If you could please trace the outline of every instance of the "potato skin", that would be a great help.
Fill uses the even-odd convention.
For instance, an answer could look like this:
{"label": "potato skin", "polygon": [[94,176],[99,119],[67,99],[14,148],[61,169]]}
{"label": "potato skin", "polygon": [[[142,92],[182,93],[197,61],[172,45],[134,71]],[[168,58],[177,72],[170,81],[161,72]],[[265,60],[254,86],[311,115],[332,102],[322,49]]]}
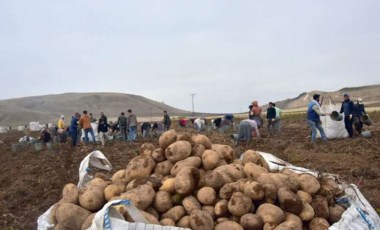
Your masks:
{"label": "potato skin", "polygon": [[94,218],[96,213],[93,213],[89,215],[85,220],[81,227],[81,230],[87,230],[92,224],[92,222]]}
{"label": "potato skin", "polygon": [[182,200],[182,204],[186,211],[189,216],[194,210],[201,210],[202,208],[202,207],[199,201],[193,196],[187,196]]}
{"label": "potato skin", "polygon": [[176,162],[172,168],[170,174],[171,176],[175,177],[180,170],[184,167],[187,166],[191,166],[197,168],[198,168],[202,165],[202,161],[200,157],[192,156],[189,157],[183,160]]}
{"label": "potato skin", "polygon": [[214,189],[210,187],[204,187],[200,189],[197,194],[197,198],[201,204],[202,203],[204,205],[213,205],[216,201],[217,197],[216,193]]}
{"label": "potato skin", "polygon": [[327,230],[330,226],[330,225],[327,220],[319,217],[318,217],[314,218],[314,219],[310,221],[309,225],[309,229],[312,230]]}
{"label": "potato skin", "polygon": [[312,220],[315,216],[315,212],[312,206],[309,204],[305,202],[303,202],[303,208],[301,212],[301,213],[298,214],[302,221],[308,221]]}
{"label": "potato skin", "polygon": [[171,209],[173,207],[173,203],[171,195],[168,192],[164,191],[158,191],[155,196],[153,203],[153,207],[160,213],[164,213]]}
{"label": "potato skin", "polygon": [[227,145],[216,144],[212,144],[211,149],[217,152],[219,156],[219,158],[226,162],[228,164],[233,162],[235,158],[235,152],[233,148],[231,146]]}
{"label": "potato skin", "polygon": [[79,203],[79,188],[77,188],[77,186],[71,183],[67,184],[66,184],[63,189],[62,194],[63,199],[68,203],[77,204]]}
{"label": "potato skin", "polygon": [[205,147],[206,151],[207,149],[211,149],[212,145],[211,140],[206,136],[202,134],[197,134],[192,137],[192,141],[196,144],[201,144]]}
{"label": "potato skin", "polygon": [[154,173],[164,176],[166,176],[170,175],[170,173],[174,165],[171,161],[167,160],[159,163],[158,162],[154,170]]}
{"label": "potato skin", "polygon": [[165,226],[175,226],[175,223],[172,219],[168,218],[163,218],[165,219],[161,219],[160,224],[160,225]]}
{"label": "potato skin", "polygon": [[267,169],[263,167],[258,165],[251,162],[249,162],[244,165],[244,172],[246,176],[250,179],[257,180],[258,177],[262,174],[268,173],[268,171]]}
{"label": "potato skin", "polygon": [[280,204],[280,206],[285,212],[289,212],[294,214],[297,215],[302,211],[303,207],[301,198],[298,195],[286,188],[279,188],[277,192],[277,196]]}
{"label": "potato skin", "polygon": [[127,183],[135,179],[142,178],[146,178],[150,176],[156,165],[156,163],[151,156],[138,156],[134,158],[128,163],[125,173],[125,178]]}
{"label": "potato skin", "polygon": [[329,215],[329,210],[328,203],[325,197],[318,195],[316,195],[311,204],[313,208],[315,211],[315,215],[316,217],[320,217],[326,219],[328,219]]}
{"label": "potato skin", "polygon": [[251,211],[251,210],[253,206],[252,201],[249,197],[244,194],[240,192],[235,192],[231,197],[231,198],[228,203],[228,209],[231,214],[239,217]]}
{"label": "potato skin", "polygon": [[177,138],[177,134],[175,130],[170,130],[163,133],[162,134],[159,139],[159,144],[160,148],[165,149],[170,145],[175,142],[176,142]]}
{"label": "potato skin", "polygon": [[248,213],[244,215],[240,218],[240,224],[243,228],[244,229],[257,230],[261,230],[262,229],[264,224],[262,220],[258,215],[250,213]]}
{"label": "potato skin", "polygon": [[128,191],[120,195],[121,199],[127,199],[131,201],[137,208],[143,211],[151,205],[155,197],[155,192],[151,186],[147,185],[140,185],[138,187]]}
{"label": "potato skin", "polygon": [[197,185],[199,180],[199,172],[197,168],[191,167],[186,166],[180,170],[175,178],[174,184],[175,192],[181,195],[186,196],[192,193]]}
{"label": "potato skin", "polygon": [[87,217],[91,214],[91,212],[79,206],[69,203],[65,203],[61,205],[60,205],[57,210],[56,212],[56,216],[58,224],[62,227],[62,229],[74,230],[81,229],[81,227],[85,221]]}
{"label": "potato skin", "polygon": [[103,188],[99,187],[95,187],[91,186],[89,187],[85,187],[80,189],[79,194],[79,202],[80,206],[90,211],[94,212],[99,210],[103,207],[106,202],[105,198],[104,197],[104,193]]}
{"label": "potato skin", "polygon": [[330,224],[333,224],[337,222],[341,219],[341,217],[345,210],[345,208],[339,205],[336,205],[336,204],[329,207],[329,220]]}
{"label": "potato skin", "polygon": [[162,215],[162,218],[169,218],[173,220],[175,222],[177,222],[183,217],[187,214],[186,211],[183,206],[175,206]]}
{"label": "potato skin", "polygon": [[265,192],[262,186],[262,185],[255,181],[249,181],[245,183],[244,188],[244,194],[246,195],[254,201],[259,201],[263,199],[265,195]]}
{"label": "potato skin", "polygon": [[224,200],[226,199],[222,200],[221,200],[217,202],[214,208],[214,212],[216,217],[218,218],[223,217],[228,217],[230,214],[228,210],[228,200]]}
{"label": "potato skin", "polygon": [[121,191],[119,186],[115,184],[112,184],[108,186],[104,189],[104,196],[107,202],[108,201],[113,197],[118,196],[123,192]]}
{"label": "potato skin", "polygon": [[214,228],[214,221],[212,217],[207,211],[199,210],[195,210],[191,213],[190,218],[190,220],[191,228],[195,230],[213,230]]}
{"label": "potato skin", "polygon": [[320,184],[318,180],[313,176],[309,174],[301,174],[298,178],[300,186],[300,190],[301,190],[310,194],[315,194],[319,191],[320,187]]}
{"label": "potato skin", "polygon": [[165,150],[161,148],[157,148],[152,152],[152,156],[153,160],[157,163],[159,163],[166,160],[165,151]]}
{"label": "potato skin", "polygon": [[191,228],[190,219],[191,219],[189,215],[183,217],[177,222],[177,226],[183,228]]}
{"label": "potato skin", "polygon": [[235,222],[231,221],[226,221],[221,223],[220,223],[216,225],[214,230],[226,230],[224,229],[233,230],[244,230],[242,226]]}
{"label": "potato skin", "polygon": [[210,170],[214,169],[220,165],[221,164],[221,160],[217,152],[213,150],[205,150],[202,155],[202,164],[204,169],[206,170]]}
{"label": "potato skin", "polygon": [[166,158],[172,162],[174,164],[179,161],[183,160],[190,156],[192,151],[191,144],[187,141],[178,141],[173,143],[166,148],[165,153]]}
{"label": "potato skin", "polygon": [[276,206],[272,204],[271,204],[266,203],[259,206],[256,212],[257,215],[261,217],[264,223],[274,224],[277,225],[283,222],[285,218],[285,214],[284,214],[283,210]]}

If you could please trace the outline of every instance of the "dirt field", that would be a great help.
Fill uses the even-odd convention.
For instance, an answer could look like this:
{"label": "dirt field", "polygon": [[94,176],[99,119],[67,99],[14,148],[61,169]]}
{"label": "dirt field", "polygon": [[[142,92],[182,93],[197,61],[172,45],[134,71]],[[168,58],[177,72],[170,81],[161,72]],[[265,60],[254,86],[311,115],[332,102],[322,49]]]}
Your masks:
{"label": "dirt field", "polygon": [[[61,191],[65,184],[71,182],[76,184],[78,180],[78,171],[81,160],[93,150],[100,149],[114,166],[114,172],[125,167],[130,159],[138,154],[139,146],[146,141],[141,138],[137,143],[111,142],[104,148],[97,146],[81,147],[74,149],[68,144],[57,144],[54,151],[44,150],[37,152],[31,147],[24,149],[18,153],[12,153],[11,143],[16,143],[23,133],[15,131],[5,134],[0,134],[0,140],[4,142],[0,147],[0,229],[36,229],[37,218],[51,206],[60,199]],[[266,132],[262,130],[263,138],[250,143],[247,148],[271,153],[286,161],[299,166],[340,175],[344,181],[356,184],[375,209],[380,210],[380,130],[379,126],[380,114],[375,112],[371,115],[376,125],[371,127],[373,137],[369,139],[363,138],[332,140],[327,144],[319,143],[314,148],[308,139],[309,131],[302,116],[286,117],[283,121],[282,135],[278,137],[268,138]],[[213,143],[231,144],[227,134],[214,133],[205,133],[212,139]],[[235,148],[237,154],[243,153],[246,149],[243,143]],[[193,132],[195,130],[173,127],[182,132]],[[157,146],[157,140],[151,140]],[[32,133],[36,137],[39,133]]]}

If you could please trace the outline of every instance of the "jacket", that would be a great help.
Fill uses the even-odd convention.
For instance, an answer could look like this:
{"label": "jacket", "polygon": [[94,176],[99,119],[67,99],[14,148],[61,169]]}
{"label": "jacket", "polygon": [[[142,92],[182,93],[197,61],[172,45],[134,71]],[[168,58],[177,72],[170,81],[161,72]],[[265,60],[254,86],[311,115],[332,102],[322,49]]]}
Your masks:
{"label": "jacket", "polygon": [[354,111],[354,105],[353,101],[349,100],[345,101],[343,101],[342,104],[341,108],[340,113],[344,113],[344,117],[345,116],[353,115]]}
{"label": "jacket", "polygon": [[117,122],[120,127],[127,127],[127,121],[128,121],[126,117],[123,115],[122,115],[118,117],[118,122]]}
{"label": "jacket", "polygon": [[272,107],[267,109],[267,113],[266,118],[269,119],[275,119],[276,117],[276,109]]}
{"label": "jacket", "polygon": [[130,114],[128,118],[128,127],[136,127],[137,125],[137,119],[135,115],[134,114]]}
{"label": "jacket", "polygon": [[107,123],[102,123],[104,124],[99,124],[98,127],[98,132],[103,132],[104,133],[108,132],[108,127],[109,127]]}
{"label": "jacket", "polygon": [[79,122],[80,122],[82,128],[84,129],[88,129],[92,128],[89,116],[87,115],[82,115],[80,118]]}
{"label": "jacket", "polygon": [[355,117],[359,117],[359,118],[363,116],[365,113],[366,115],[366,113],[365,109],[364,104],[360,104],[358,103],[354,105],[354,115]]}
{"label": "jacket", "polygon": [[319,103],[318,102],[314,101],[314,100],[310,102],[308,106],[307,115],[307,120],[314,121],[314,122],[318,122],[322,121],[320,119],[320,114],[317,113],[313,108],[314,106],[318,106],[317,103]]}

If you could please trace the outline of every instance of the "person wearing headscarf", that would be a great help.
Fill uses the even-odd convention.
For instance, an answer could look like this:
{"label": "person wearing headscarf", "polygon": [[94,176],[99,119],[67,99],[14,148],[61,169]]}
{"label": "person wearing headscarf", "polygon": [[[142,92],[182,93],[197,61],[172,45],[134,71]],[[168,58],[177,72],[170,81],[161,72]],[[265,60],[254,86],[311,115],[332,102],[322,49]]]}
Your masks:
{"label": "person wearing headscarf", "polygon": [[361,134],[363,128],[363,124],[362,119],[363,115],[366,115],[365,107],[363,103],[363,101],[361,97],[360,96],[357,100],[357,102],[354,106],[354,122],[355,130],[359,133],[357,134]]}
{"label": "person wearing headscarf", "polygon": [[251,108],[249,114],[249,119],[254,120],[256,121],[259,128],[263,126],[263,119],[261,117],[262,109],[259,105],[257,100],[253,101],[250,107]]}
{"label": "person wearing headscarf", "polygon": [[239,141],[248,141],[252,140],[252,137],[255,137],[260,138],[260,134],[258,125],[256,121],[257,120],[248,119],[244,119],[246,120],[242,120],[239,125],[238,134],[236,140],[235,145],[238,145]]}

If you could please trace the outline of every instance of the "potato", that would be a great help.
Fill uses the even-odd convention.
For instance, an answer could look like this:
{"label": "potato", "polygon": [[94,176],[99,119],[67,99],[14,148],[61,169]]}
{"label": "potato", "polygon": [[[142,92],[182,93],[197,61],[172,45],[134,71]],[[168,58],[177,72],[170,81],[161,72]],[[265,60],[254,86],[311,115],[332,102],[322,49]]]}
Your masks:
{"label": "potato", "polygon": [[318,217],[325,218],[323,219],[328,219],[329,215],[329,210],[328,203],[325,197],[318,195],[316,195],[311,204],[315,212],[315,216]]}
{"label": "potato", "polygon": [[204,146],[205,145],[199,144],[195,144],[192,150],[192,154],[190,155],[195,156],[196,156],[201,158],[203,153],[206,149]]}
{"label": "potato", "polygon": [[155,195],[155,197],[153,203],[153,207],[160,213],[164,213],[171,209],[173,207],[173,203],[171,195],[168,192],[164,191],[158,191]]}
{"label": "potato", "polygon": [[175,206],[162,215],[162,218],[169,218],[173,220],[175,222],[177,222],[183,217],[187,214],[186,211],[183,206]]}
{"label": "potato", "polygon": [[250,213],[246,213],[248,214],[244,214],[240,219],[240,225],[244,228],[242,229],[249,230],[260,230],[262,229],[264,224],[262,220],[258,215]]}
{"label": "potato", "polygon": [[302,211],[303,207],[301,198],[298,195],[286,188],[283,187],[278,189],[277,194],[278,200],[280,204],[280,206],[284,211],[292,213],[296,215],[297,215]]}
{"label": "potato", "polygon": [[335,202],[334,196],[333,195],[331,191],[332,190],[330,190],[325,187],[322,187],[322,185],[317,194],[318,195],[320,195],[326,198],[327,201],[329,206],[334,204]]}
{"label": "potato", "polygon": [[284,168],[286,169],[283,169],[279,172],[286,175],[295,177],[299,177],[300,174],[299,174],[288,168]]}
{"label": "potato", "polygon": [[118,186],[119,189],[121,193],[125,192],[126,190],[126,181],[124,180],[116,180],[118,181],[114,181],[113,184],[117,186]]}
{"label": "potato", "polygon": [[192,137],[192,141],[196,144],[201,144],[205,147],[206,151],[207,149],[211,149],[212,145],[211,141],[210,140],[207,136],[201,134],[197,134]]}
{"label": "potato", "polygon": [[62,194],[63,199],[68,203],[77,204],[79,203],[79,190],[75,184],[69,183],[70,184],[66,184],[63,189]]}
{"label": "potato", "polygon": [[330,190],[333,196],[336,197],[342,196],[344,193],[343,187],[342,189],[333,179],[326,178],[322,178],[320,181],[321,188],[323,188],[327,190]]}
{"label": "potato", "polygon": [[272,223],[265,223],[263,229],[264,230],[273,230],[279,225]]}
{"label": "potato", "polygon": [[231,146],[218,144],[212,144],[211,149],[217,152],[219,156],[219,158],[223,160],[227,163],[231,163],[234,161],[235,157],[235,152],[233,148]]}
{"label": "potato", "polygon": [[317,193],[318,192],[320,188],[320,184],[318,180],[314,176],[304,173],[306,174],[301,174],[298,178],[300,187],[300,191],[301,190],[308,193],[312,195]]}
{"label": "potato", "polygon": [[201,168],[197,171],[199,171],[199,179],[198,183],[196,187],[196,189],[199,189],[203,187],[207,187],[206,182],[206,175],[212,171],[207,171],[207,172],[202,168]]}
{"label": "potato", "polygon": [[242,165],[240,164],[230,164],[228,165],[224,165],[217,167],[217,168],[213,170],[222,174],[224,183],[229,183],[234,182],[238,180],[246,177],[244,173],[244,170]]}
{"label": "potato", "polygon": [[84,186],[89,187],[99,187],[97,188],[103,189],[108,186],[108,185],[112,183],[109,181],[104,181],[103,179],[97,178],[95,178],[91,180]]}
{"label": "potato", "polygon": [[267,169],[263,167],[258,165],[251,162],[249,162],[244,165],[244,172],[246,176],[250,179],[257,180],[258,177],[262,174],[268,173],[268,171]]}
{"label": "potato", "polygon": [[191,194],[194,190],[199,180],[199,172],[197,168],[191,167],[186,166],[180,170],[175,178],[174,186],[176,193],[180,194],[185,196]]}
{"label": "potato", "polygon": [[94,212],[99,210],[103,207],[106,202],[105,198],[104,197],[104,189],[105,188],[89,186],[91,187],[85,187],[80,189],[79,194],[79,202],[80,206],[90,211]]}
{"label": "potato", "polygon": [[191,229],[196,230],[213,230],[214,228],[214,221],[212,217],[208,212],[200,210],[195,210],[191,213],[190,218]]}
{"label": "potato", "polygon": [[165,226],[175,226],[175,222],[171,219],[169,218],[165,218],[160,221],[160,225]]}
{"label": "potato", "polygon": [[171,169],[171,170],[170,174],[175,177],[178,172],[184,167],[187,166],[191,166],[197,168],[198,168],[202,165],[202,161],[201,158],[193,156],[191,156],[183,160],[176,162],[175,164]]}
{"label": "potato", "polygon": [[187,141],[191,143],[192,143],[192,135],[191,135],[187,133],[181,133],[177,135],[177,141]]}
{"label": "potato", "polygon": [[304,202],[311,204],[312,200],[312,196],[308,193],[301,190],[299,190],[298,189],[297,194],[301,199]]}
{"label": "potato", "polygon": [[250,163],[249,162],[256,164],[265,168],[268,170],[269,170],[269,166],[267,162],[265,160],[260,154],[255,151],[251,150],[247,150],[243,155],[242,160],[243,167],[246,163]]}
{"label": "potato", "polygon": [[168,177],[170,178],[167,178],[163,180],[162,185],[159,189],[161,191],[165,191],[170,193],[173,194],[175,193],[175,188],[174,186],[175,182],[175,178]]}
{"label": "potato", "polygon": [[236,216],[233,216],[233,215],[229,217],[229,221],[232,221],[238,223],[240,222],[240,217]]}
{"label": "potato", "polygon": [[160,217],[160,214],[159,213],[156,209],[151,206],[150,206],[144,211],[152,215],[157,219],[161,218]]}
{"label": "potato", "polygon": [[295,222],[291,221],[285,221],[283,222],[274,228],[274,230],[300,230],[299,226]]}
{"label": "potato", "polygon": [[174,143],[173,143],[166,148],[165,153],[166,158],[172,162],[173,163],[175,163],[188,157],[191,155],[192,148],[190,143],[186,141],[178,141]]}
{"label": "potato", "polygon": [[95,172],[94,178],[99,178],[105,181],[111,181],[111,178],[107,175],[105,173],[97,172],[96,174]]}
{"label": "potato", "polygon": [[285,220],[285,215],[282,209],[272,204],[271,204],[266,203],[259,206],[256,212],[257,215],[261,217],[264,223],[274,224],[277,225],[281,223]]}
{"label": "potato", "polygon": [[155,175],[156,174],[159,174],[165,176],[170,175],[171,170],[174,165],[171,161],[167,160],[159,163],[158,162],[154,170]]}
{"label": "potato", "polygon": [[150,176],[152,172],[156,165],[156,163],[151,156],[137,156],[130,161],[126,167],[125,178],[127,182],[128,183],[133,180],[139,178],[146,178]]}
{"label": "potato", "polygon": [[277,190],[275,186],[276,185],[270,184],[264,184],[262,185],[264,192],[264,203],[269,203],[274,204],[277,199]]}
{"label": "potato", "polygon": [[165,150],[161,148],[157,148],[152,152],[152,156],[153,160],[157,163],[159,163],[166,160],[165,151]]}
{"label": "potato", "polygon": [[216,223],[217,224],[227,221],[230,221],[229,218],[225,217],[219,217],[221,218],[217,218]]}
{"label": "potato", "polygon": [[252,200],[247,196],[244,194],[240,192],[235,192],[231,197],[231,198],[228,203],[228,209],[231,214],[239,217],[251,211],[253,206]]}
{"label": "potato", "polygon": [[153,201],[155,197],[155,192],[151,186],[147,185],[142,185],[138,187],[124,193],[120,195],[122,199],[127,199],[131,201],[137,208],[143,211],[152,204]]}
{"label": "potato", "polygon": [[81,227],[85,221],[87,217],[91,214],[91,212],[79,206],[69,203],[65,203],[61,205],[57,209],[56,213],[56,217],[58,224],[63,228],[61,229],[74,230],[81,229]]}
{"label": "potato", "polygon": [[[222,173],[214,170],[207,173],[206,172],[205,179],[205,186],[211,187],[215,189],[217,191],[226,183],[224,178],[223,173]],[[230,183],[233,181],[231,180],[230,179],[228,183]]]}
{"label": "potato", "polygon": [[119,170],[115,173],[113,175],[111,179],[111,180],[114,184],[115,181],[124,180],[125,178],[125,169],[121,170]]}
{"label": "potato", "polygon": [[228,210],[228,200],[221,200],[217,202],[214,208],[214,210],[215,216],[219,218],[220,217],[226,217],[230,215],[229,211]]}
{"label": "potato", "polygon": [[222,199],[230,199],[234,192],[240,192],[240,186],[239,182],[234,182],[232,183],[228,183],[224,184],[222,188],[219,191],[219,197]]}
{"label": "potato", "polygon": [[217,197],[216,193],[214,189],[210,187],[202,187],[197,193],[197,198],[201,204],[202,203],[204,205],[213,205],[215,202],[217,198]]}
{"label": "potato", "polygon": [[165,149],[170,145],[175,142],[176,142],[177,138],[177,134],[175,130],[171,130],[164,132],[159,138],[159,144],[160,148]]}
{"label": "potato", "polygon": [[153,151],[155,150],[155,146],[151,143],[147,142],[143,144],[142,145],[140,148],[140,155],[143,155],[152,156]]}
{"label": "potato", "polygon": [[87,230],[92,224],[92,222],[94,218],[96,213],[93,213],[89,215],[85,220],[81,226],[81,230]]}
{"label": "potato", "polygon": [[315,212],[313,208],[309,203],[303,202],[303,208],[301,212],[301,213],[298,214],[302,221],[308,221],[312,220],[315,216]]}
{"label": "potato", "polygon": [[208,206],[202,206],[202,210],[205,211],[206,211],[211,215],[214,220],[216,216],[215,215],[214,206],[210,206],[212,205]]}
{"label": "potato", "polygon": [[204,169],[209,170],[215,169],[217,167],[221,165],[221,160],[217,152],[213,150],[205,150],[202,155],[202,164]]}
{"label": "potato", "polygon": [[262,186],[258,182],[254,181],[248,181],[244,186],[244,194],[246,195],[254,201],[259,201],[263,199],[265,194],[265,192]]}
{"label": "potato", "polygon": [[329,220],[330,224],[333,224],[337,222],[341,219],[342,214],[345,212],[345,208],[339,205],[336,205],[336,204],[329,207]]}
{"label": "potato", "polygon": [[[139,211],[140,213],[150,224],[154,224],[159,225],[160,223],[157,218],[153,215],[147,212],[139,210],[141,211]],[[131,222],[135,222],[131,216],[129,214],[127,210],[124,210],[124,211],[123,215],[126,221]]]}
{"label": "potato", "polygon": [[202,207],[199,201],[193,196],[187,196],[182,200],[182,204],[186,211],[188,215],[190,215],[192,211],[197,210],[201,210]]}
{"label": "potato", "polygon": [[104,196],[107,202],[108,201],[113,197],[118,196],[123,192],[121,191],[119,186],[115,184],[112,184],[108,186],[104,189]]}
{"label": "potato", "polygon": [[311,221],[310,221],[309,225],[309,229],[312,230],[327,230],[330,226],[327,220],[326,220],[322,218],[317,217],[315,218]]}
{"label": "potato", "polygon": [[190,216],[188,215],[183,217],[178,221],[178,222],[176,226],[183,228],[191,228],[190,220],[191,220]]}
{"label": "potato", "polygon": [[261,174],[257,179],[257,181],[261,184],[265,184],[270,183],[276,186],[277,189],[283,187],[288,188],[292,191],[294,192],[298,191],[299,185],[299,183],[297,179],[291,176],[279,173],[268,173],[266,174]]}
{"label": "potato", "polygon": [[243,227],[237,223],[232,221],[226,221],[221,223],[220,223],[216,225],[214,230],[226,230],[224,229],[233,230],[243,230]]}
{"label": "potato", "polygon": [[285,222],[294,222],[295,224],[295,228],[293,229],[303,229],[303,223],[300,217],[291,213],[287,212],[285,212]]}

